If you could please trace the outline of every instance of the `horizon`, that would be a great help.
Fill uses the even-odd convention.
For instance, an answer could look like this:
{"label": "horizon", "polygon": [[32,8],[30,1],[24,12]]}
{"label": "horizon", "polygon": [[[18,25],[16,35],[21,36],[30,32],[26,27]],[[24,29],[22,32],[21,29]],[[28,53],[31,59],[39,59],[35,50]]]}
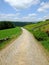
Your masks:
{"label": "horizon", "polygon": [[44,20],[49,19],[49,0],[28,0],[30,1],[26,0],[24,1],[22,0],[0,0],[0,21],[15,21],[28,22],[35,22]]}

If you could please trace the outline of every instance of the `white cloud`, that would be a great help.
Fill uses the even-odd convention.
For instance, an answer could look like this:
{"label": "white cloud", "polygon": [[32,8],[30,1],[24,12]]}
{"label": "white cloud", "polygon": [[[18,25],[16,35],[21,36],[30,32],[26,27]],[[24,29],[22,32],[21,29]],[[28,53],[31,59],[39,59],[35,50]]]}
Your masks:
{"label": "white cloud", "polygon": [[35,21],[36,17],[37,14],[33,13],[31,13],[26,16],[22,17],[22,20],[25,21]]}
{"label": "white cloud", "polygon": [[10,17],[19,16],[20,14],[21,13],[17,13],[15,14],[0,14],[0,17]]}
{"label": "white cloud", "polygon": [[32,13],[27,15],[30,17],[35,16],[38,14]]}
{"label": "white cloud", "polygon": [[0,20],[4,20],[2,21],[6,20],[9,21],[29,21],[27,22],[35,21],[39,21],[47,19],[49,19],[49,14],[45,15],[46,16],[39,18],[41,17],[37,17],[39,16],[35,13],[32,13],[31,15],[31,13],[25,16],[21,17],[19,17],[20,15],[20,13],[16,13],[18,14],[0,14]]}
{"label": "white cloud", "polygon": [[31,22],[32,21],[36,21],[36,17],[24,17],[23,16],[22,21],[26,21]]}
{"label": "white cloud", "polygon": [[45,4],[45,2],[43,2],[40,4],[41,6]]}
{"label": "white cloud", "polygon": [[45,16],[44,15],[43,20],[48,19],[49,19],[49,14]]}
{"label": "white cloud", "polygon": [[49,2],[45,2],[47,3],[43,2],[39,5],[41,5],[40,8],[39,7],[37,11],[40,12],[46,12],[47,10],[48,8],[49,10]]}
{"label": "white cloud", "polygon": [[35,21],[35,18],[37,14],[33,13],[28,14],[27,16],[19,17],[20,15],[20,13],[16,13],[18,14],[0,14],[0,20],[4,20],[17,21]]}
{"label": "white cloud", "polygon": [[12,20],[10,21],[14,20],[17,20],[19,15],[21,14],[19,13],[15,14],[0,14],[0,20]]}
{"label": "white cloud", "polygon": [[25,21],[35,21],[33,22],[37,21],[41,21],[44,20],[49,19],[49,14],[46,15],[42,17],[37,17],[37,13],[35,16],[29,16],[29,13],[28,16],[23,17],[22,20]]}
{"label": "white cloud", "polygon": [[40,1],[41,0],[3,0],[8,3],[12,6],[17,9],[22,9],[30,7],[32,5],[38,4]]}
{"label": "white cloud", "polygon": [[38,21],[43,21],[47,19],[49,19],[49,14],[46,15],[40,18],[38,18]]}

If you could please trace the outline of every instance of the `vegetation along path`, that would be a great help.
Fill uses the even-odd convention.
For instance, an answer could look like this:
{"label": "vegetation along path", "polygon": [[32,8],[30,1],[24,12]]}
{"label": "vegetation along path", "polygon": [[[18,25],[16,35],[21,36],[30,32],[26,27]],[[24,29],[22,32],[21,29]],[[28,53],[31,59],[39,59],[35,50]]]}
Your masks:
{"label": "vegetation along path", "polygon": [[26,31],[28,30],[22,28],[23,32],[22,35],[11,44],[7,47],[4,49],[0,51],[0,65],[49,65],[49,63],[46,55],[43,48],[42,49],[42,45],[41,47],[35,39],[34,36],[31,35],[30,32]]}

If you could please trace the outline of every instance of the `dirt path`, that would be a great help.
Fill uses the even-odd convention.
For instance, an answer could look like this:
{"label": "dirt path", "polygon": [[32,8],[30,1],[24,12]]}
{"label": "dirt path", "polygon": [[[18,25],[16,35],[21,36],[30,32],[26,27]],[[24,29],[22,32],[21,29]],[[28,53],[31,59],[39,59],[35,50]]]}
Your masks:
{"label": "dirt path", "polygon": [[22,35],[20,37],[7,47],[1,51],[0,52],[0,65],[49,65],[49,63],[45,54],[45,52],[43,52],[43,48],[42,50],[41,45],[40,47],[38,43],[34,38],[27,30],[23,29],[22,28],[23,32]]}

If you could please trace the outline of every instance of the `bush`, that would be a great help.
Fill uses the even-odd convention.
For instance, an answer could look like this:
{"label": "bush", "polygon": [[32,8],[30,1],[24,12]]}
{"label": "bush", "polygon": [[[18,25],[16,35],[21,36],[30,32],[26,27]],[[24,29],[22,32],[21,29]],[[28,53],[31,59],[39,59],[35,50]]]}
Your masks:
{"label": "bush", "polygon": [[47,41],[42,41],[42,45],[49,51],[49,40],[45,40]]}
{"label": "bush", "polygon": [[33,32],[33,33],[37,40],[42,41],[43,40],[47,40],[48,38],[48,36],[45,32],[38,30],[34,31]]}

